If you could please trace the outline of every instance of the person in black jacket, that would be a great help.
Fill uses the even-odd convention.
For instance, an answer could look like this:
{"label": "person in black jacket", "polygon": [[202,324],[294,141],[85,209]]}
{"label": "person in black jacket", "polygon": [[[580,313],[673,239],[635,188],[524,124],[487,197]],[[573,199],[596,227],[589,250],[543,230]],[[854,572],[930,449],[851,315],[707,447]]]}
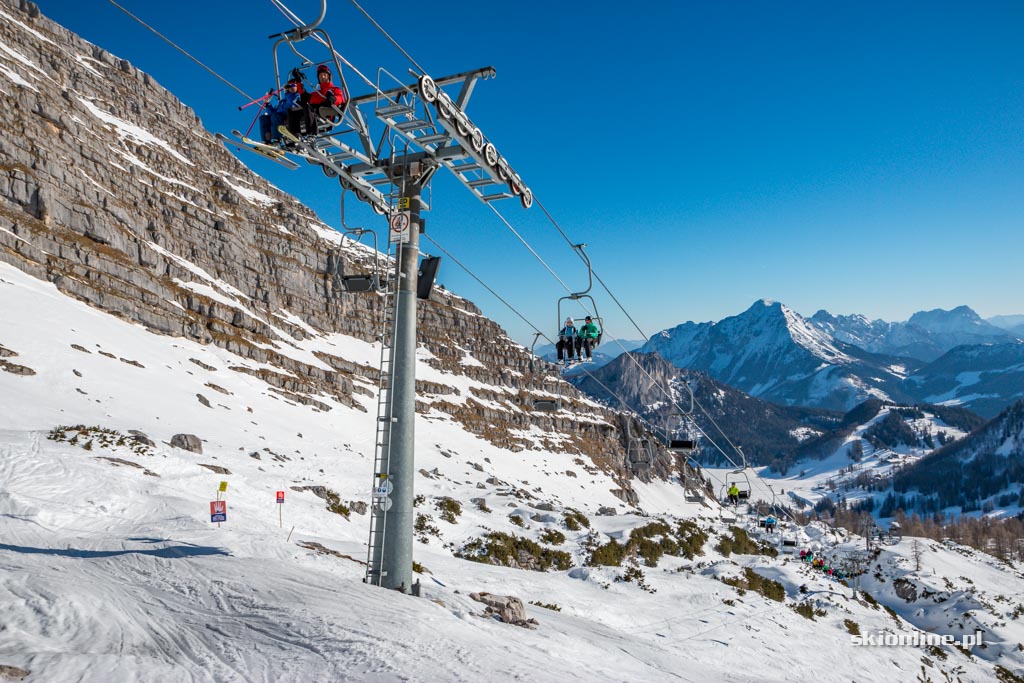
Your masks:
{"label": "person in black jacket", "polygon": [[568,317],[565,321],[565,326],[558,332],[559,338],[556,344],[557,356],[559,362],[564,362],[567,367],[573,359],[579,360],[577,341],[578,334],[572,318]]}

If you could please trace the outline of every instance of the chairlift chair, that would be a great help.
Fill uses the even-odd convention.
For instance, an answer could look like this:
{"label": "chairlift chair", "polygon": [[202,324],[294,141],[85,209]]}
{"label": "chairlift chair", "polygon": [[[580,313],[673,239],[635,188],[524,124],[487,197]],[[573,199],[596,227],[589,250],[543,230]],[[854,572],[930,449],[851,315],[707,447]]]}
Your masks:
{"label": "chairlift chair", "polygon": [[[696,503],[703,502],[704,498],[700,491],[704,486],[704,481],[699,472],[700,467],[686,454],[681,468],[682,484],[684,488],[684,498],[686,502],[691,502]],[[696,474],[693,476],[687,476],[687,467],[690,466]],[[699,482],[699,489],[696,483]]]}
{"label": "chairlift chair", "polygon": [[531,407],[535,410],[545,412],[555,412],[561,410],[562,406],[561,397],[561,382],[552,378],[546,377],[544,381],[545,386],[550,382],[554,382],[556,387],[554,398],[540,398],[533,396],[530,397]]}
{"label": "chairlift chair", "polygon": [[738,490],[738,500],[749,500],[751,493],[751,484],[746,471],[749,468],[743,467],[734,470],[727,474],[724,487],[725,486],[726,493],[734,484]]}
{"label": "chairlift chair", "polygon": [[787,533],[783,534],[780,546],[781,551],[785,553],[795,553],[798,545],[796,535],[788,531]]}
{"label": "chairlift chair", "polygon": [[[573,245],[573,249],[580,255],[588,270],[588,287],[580,292],[571,293],[558,299],[557,306],[558,323],[555,329],[560,329],[561,322],[565,319],[563,315],[563,302],[572,301],[588,301],[593,312],[589,317],[598,325],[598,336],[594,341],[593,350],[600,346],[604,330],[603,321],[599,314],[595,300],[589,293],[592,287],[593,273],[590,261],[584,250],[587,245],[582,243]],[[582,352],[582,345],[580,351]]]}
{"label": "chairlift chair", "polygon": [[[555,412],[561,409],[561,383],[547,376],[542,380],[542,385],[545,385],[552,381],[555,381],[555,398],[539,398],[532,395],[528,398],[531,409],[543,412]],[[543,333],[539,332],[535,332],[533,342],[531,346],[530,368],[531,372],[535,372],[535,365],[536,355],[535,350],[536,344],[539,338]]]}
{"label": "chairlift chair", "polygon": [[650,439],[634,434],[632,426],[633,419],[628,417],[626,421],[627,429],[627,454],[626,463],[633,471],[643,471],[648,470],[653,466],[654,460],[654,454]]}
{"label": "chairlift chair", "polygon": [[[287,30],[269,37],[276,40],[272,48],[276,87],[280,92],[283,82],[288,79],[282,77],[279,55],[279,49],[284,44],[300,61],[300,66],[291,69],[287,74],[290,78],[300,78],[305,81],[305,76],[302,70],[318,64],[333,64],[332,74],[344,96],[344,102],[337,106],[320,106],[316,117],[318,128],[315,134],[318,136],[329,133],[345,119],[351,97],[342,66],[329,35],[319,27],[326,15],[326,0],[321,0],[321,12],[317,19],[309,24]],[[329,59],[316,63],[298,51],[297,45],[311,37],[328,51]],[[365,121],[358,115],[348,118],[353,130],[359,132],[361,139],[370,140]]]}
{"label": "chairlift chair", "polygon": [[[686,411],[681,408],[675,411],[667,413],[665,417],[666,449],[673,453],[688,454],[695,449],[696,441],[694,434],[687,422],[688,416],[692,415],[695,401],[694,395],[688,383],[684,382],[685,387],[689,395],[689,407]],[[680,423],[678,427],[673,427],[676,417]],[[671,398],[671,391],[667,393]]]}
{"label": "chairlift chair", "polygon": [[374,255],[372,272],[353,275],[341,275],[339,281],[342,291],[353,293],[370,292],[383,292],[386,286],[386,275],[382,275],[380,263],[376,231],[358,227],[348,227],[345,222],[345,193],[344,189],[341,194],[340,207],[342,230],[342,244],[347,237],[359,244],[364,236],[370,235],[372,239],[372,248]]}

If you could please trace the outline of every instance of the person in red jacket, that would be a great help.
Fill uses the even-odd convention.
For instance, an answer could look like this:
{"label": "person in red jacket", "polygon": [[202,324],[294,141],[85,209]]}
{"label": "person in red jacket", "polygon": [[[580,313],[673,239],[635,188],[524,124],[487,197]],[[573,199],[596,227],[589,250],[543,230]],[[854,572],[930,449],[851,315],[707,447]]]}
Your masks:
{"label": "person in red jacket", "polygon": [[330,69],[325,63],[317,68],[318,87],[310,92],[303,93],[296,105],[288,113],[287,130],[297,137],[304,135],[316,135],[316,121],[318,113],[321,107],[333,107],[340,111],[346,103],[344,92],[331,82],[333,75]]}

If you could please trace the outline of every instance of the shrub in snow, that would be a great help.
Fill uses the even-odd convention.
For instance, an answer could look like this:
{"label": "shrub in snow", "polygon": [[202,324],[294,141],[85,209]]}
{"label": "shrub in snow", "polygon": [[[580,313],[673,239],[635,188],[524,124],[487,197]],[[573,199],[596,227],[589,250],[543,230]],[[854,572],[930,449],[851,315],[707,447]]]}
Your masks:
{"label": "shrub in snow", "polygon": [[462,511],[461,504],[452,498],[448,497],[444,497],[436,501],[435,506],[440,512],[441,519],[450,523],[455,524]]}

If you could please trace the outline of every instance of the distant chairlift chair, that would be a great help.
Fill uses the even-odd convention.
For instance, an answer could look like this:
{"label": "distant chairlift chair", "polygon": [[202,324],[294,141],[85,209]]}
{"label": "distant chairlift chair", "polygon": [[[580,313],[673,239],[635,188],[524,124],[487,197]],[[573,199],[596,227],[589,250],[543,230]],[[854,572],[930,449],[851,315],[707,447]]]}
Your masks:
{"label": "distant chairlift chair", "polygon": [[632,419],[628,417],[626,421],[627,429],[627,456],[626,463],[629,468],[635,471],[645,471],[651,469],[654,463],[654,450],[650,440],[643,436],[638,435],[633,432]]}

